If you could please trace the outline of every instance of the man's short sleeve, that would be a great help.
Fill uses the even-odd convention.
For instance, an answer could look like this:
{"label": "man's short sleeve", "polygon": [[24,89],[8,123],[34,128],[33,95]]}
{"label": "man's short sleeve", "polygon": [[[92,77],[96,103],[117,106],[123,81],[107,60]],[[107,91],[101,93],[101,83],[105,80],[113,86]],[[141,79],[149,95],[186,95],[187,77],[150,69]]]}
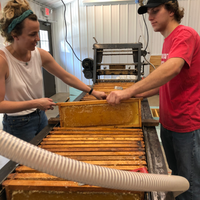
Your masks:
{"label": "man's short sleeve", "polygon": [[191,32],[187,30],[183,29],[184,30],[180,30],[177,35],[173,38],[173,43],[168,56],[168,59],[176,57],[183,58],[190,68],[192,60],[194,51],[195,49],[195,38]]}

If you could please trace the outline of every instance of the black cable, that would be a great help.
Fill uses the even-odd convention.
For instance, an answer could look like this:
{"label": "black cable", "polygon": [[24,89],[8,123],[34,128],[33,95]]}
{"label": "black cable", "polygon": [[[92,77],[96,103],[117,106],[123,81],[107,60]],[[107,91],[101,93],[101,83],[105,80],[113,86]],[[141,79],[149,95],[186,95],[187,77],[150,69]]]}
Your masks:
{"label": "black cable", "polygon": [[63,1],[64,0],[61,0],[64,6],[64,20],[65,24],[66,32],[65,40],[66,42],[70,47],[76,58],[81,62],[83,61],[79,59],[73,49],[69,42],[67,40],[67,29],[66,16],[65,18],[66,14],[66,6]]}
{"label": "black cable", "polygon": [[[145,24],[147,32],[147,44],[145,50],[145,52],[147,48],[149,43],[149,34],[148,29],[145,18],[144,19],[144,15],[141,16],[143,16],[143,20]],[[144,56],[144,58],[154,69],[155,71],[156,68],[151,62],[146,59],[146,56]]]}
{"label": "black cable", "polygon": [[143,17],[143,21],[144,21],[147,33],[147,43],[144,51],[146,51],[147,48],[149,43],[149,34],[147,25],[145,20],[144,15],[142,15]]}

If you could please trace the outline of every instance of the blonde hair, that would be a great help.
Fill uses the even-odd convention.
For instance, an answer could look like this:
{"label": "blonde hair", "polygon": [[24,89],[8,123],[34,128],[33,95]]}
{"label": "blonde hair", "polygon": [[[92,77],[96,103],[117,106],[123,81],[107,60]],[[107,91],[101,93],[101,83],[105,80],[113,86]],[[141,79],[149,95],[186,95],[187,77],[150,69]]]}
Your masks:
{"label": "blonde hair", "polygon": [[[3,9],[3,12],[1,13],[0,24],[0,30],[1,36],[5,38],[6,42],[12,43],[14,40],[12,36],[12,34],[17,36],[22,34],[23,24],[23,20],[21,23],[17,24],[15,28],[10,32],[12,33],[8,33],[8,27],[14,19],[18,17],[24,13],[26,11],[31,9],[29,3],[25,0],[10,0]],[[37,21],[37,16],[34,14],[32,14],[27,17],[28,18],[34,21]]]}

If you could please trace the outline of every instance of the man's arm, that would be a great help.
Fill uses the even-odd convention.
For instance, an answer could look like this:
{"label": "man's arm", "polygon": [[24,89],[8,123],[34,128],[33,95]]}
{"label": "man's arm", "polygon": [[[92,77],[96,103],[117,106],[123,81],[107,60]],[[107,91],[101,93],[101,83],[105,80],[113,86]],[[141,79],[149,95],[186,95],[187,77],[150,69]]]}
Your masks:
{"label": "man's arm", "polygon": [[142,93],[140,94],[135,95],[134,97],[139,98],[145,98],[153,96],[157,94],[159,94],[159,89],[160,87],[153,89]]}
{"label": "man's arm", "polygon": [[107,102],[114,105],[115,104],[119,104],[121,100],[124,100],[145,92],[159,87],[163,85],[179,74],[181,70],[185,63],[185,61],[181,58],[171,58],[161,65],[144,79],[134,84],[130,87],[125,90],[121,91],[114,91],[109,94],[107,98]]}

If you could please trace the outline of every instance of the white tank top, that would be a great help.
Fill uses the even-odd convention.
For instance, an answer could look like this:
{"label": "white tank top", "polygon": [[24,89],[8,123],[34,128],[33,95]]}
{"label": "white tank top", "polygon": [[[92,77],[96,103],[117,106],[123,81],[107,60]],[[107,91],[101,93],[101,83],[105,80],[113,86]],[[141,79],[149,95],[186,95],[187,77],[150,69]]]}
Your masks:
{"label": "white tank top", "polygon": [[[5,53],[6,56],[9,69],[9,75],[7,79],[6,78],[5,87],[6,91],[5,92],[5,96],[4,100],[7,101],[26,101],[41,98],[43,97],[43,82],[42,67],[42,63],[41,56],[38,49],[36,47],[34,51],[31,51],[31,57],[30,61],[26,63],[22,61],[17,60],[6,48],[2,48],[4,49],[0,49]],[[33,109],[21,111],[21,112],[7,114],[7,115],[14,116],[25,115],[33,112],[37,109],[33,107]]]}

